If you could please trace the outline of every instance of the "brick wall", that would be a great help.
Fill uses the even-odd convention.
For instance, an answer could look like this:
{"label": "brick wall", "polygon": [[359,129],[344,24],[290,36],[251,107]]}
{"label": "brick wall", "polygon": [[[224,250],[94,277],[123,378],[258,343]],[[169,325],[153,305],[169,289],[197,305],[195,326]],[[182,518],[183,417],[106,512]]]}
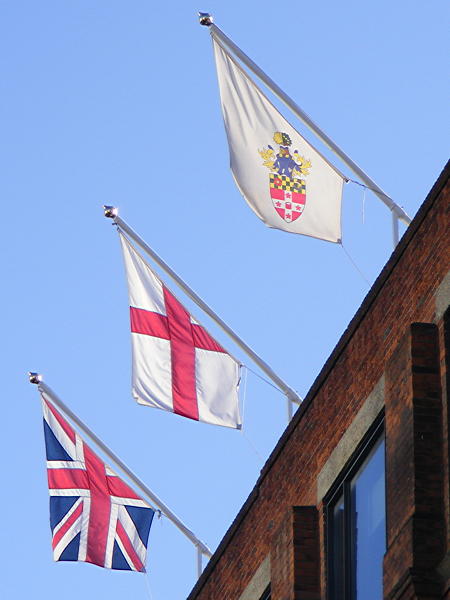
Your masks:
{"label": "brick wall", "polygon": [[439,345],[438,328],[433,324],[413,323],[387,364],[385,401],[387,519],[387,550],[384,561],[384,598],[399,600],[405,598],[441,598],[441,582],[435,570],[445,555],[445,538],[443,446],[443,409],[439,360]]}
{"label": "brick wall", "polygon": [[320,600],[320,574],[319,570],[320,558],[318,511],[315,507],[288,507],[285,516],[271,540],[271,597],[286,600]]}
{"label": "brick wall", "polygon": [[[434,324],[436,312],[436,294],[449,270],[448,228],[448,210],[450,191],[448,165],[344,334],[267,462],[255,487],[190,595],[189,600],[237,600],[264,559],[270,554],[274,587],[271,600],[299,600],[325,598],[324,542],[322,508],[317,499],[317,476],[369,395],[386,371],[390,373],[388,430],[405,436],[405,447],[394,452],[390,446],[392,465],[401,472],[403,462],[410,467],[402,492],[392,484],[388,492],[388,502],[397,502],[405,495],[406,504],[399,513],[388,507],[391,554],[384,585],[393,598],[449,598],[445,552],[449,548],[448,495],[448,403],[447,396],[449,355],[442,349],[450,334],[441,315],[435,325],[412,326],[413,323]],[[290,582],[287,590],[280,581],[276,557],[283,554],[283,540],[295,533],[292,527],[293,507],[317,507],[320,572],[315,575],[321,582],[316,589],[302,590],[298,587],[307,566],[284,573]],[[433,553],[433,565],[427,565],[428,575],[434,571],[428,597],[413,581],[408,592],[395,596],[393,590],[408,569],[418,562],[420,551]],[[428,539],[426,531],[419,531],[425,521],[419,519],[419,512],[430,512],[429,501],[418,489],[426,481],[437,489],[439,518],[441,523],[439,540]],[[427,537],[415,554],[413,541],[406,549],[394,548],[392,535],[404,527],[413,512],[417,512],[411,539]],[[439,428],[437,449],[425,447],[424,452],[431,455],[421,464],[411,465],[413,451],[421,447],[421,435],[430,435],[426,427]],[[431,378],[439,392],[438,407],[435,411],[415,393]],[[422,362],[433,362],[434,376],[420,372]],[[428,334],[435,341],[424,344],[433,355],[432,359],[421,347]],[[438,459],[440,473],[428,473],[429,464],[435,465]],[[394,373],[402,393],[395,399]],[[418,469],[424,481],[412,481],[407,477],[415,477]],[[438,582],[436,561],[440,563],[442,573]],[[277,535],[280,540],[280,548],[272,547]],[[406,406],[410,412],[403,415]]]}

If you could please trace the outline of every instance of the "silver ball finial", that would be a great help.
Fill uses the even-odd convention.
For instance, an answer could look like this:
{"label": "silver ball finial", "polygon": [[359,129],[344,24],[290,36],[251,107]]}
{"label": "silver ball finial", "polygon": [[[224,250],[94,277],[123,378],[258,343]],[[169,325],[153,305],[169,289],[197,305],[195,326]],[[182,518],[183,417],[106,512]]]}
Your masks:
{"label": "silver ball finial", "polygon": [[34,372],[30,372],[28,373],[29,381],[30,383],[38,385],[42,380],[42,375],[38,373]]}
{"label": "silver ball finial", "polygon": [[118,214],[118,210],[117,208],[112,206],[104,205],[103,207],[104,211],[104,215],[105,217],[114,219]]}
{"label": "silver ball finial", "polygon": [[198,15],[199,19],[199,23],[203,26],[207,26],[208,27],[212,25],[213,23],[213,17],[208,13],[199,12]]}

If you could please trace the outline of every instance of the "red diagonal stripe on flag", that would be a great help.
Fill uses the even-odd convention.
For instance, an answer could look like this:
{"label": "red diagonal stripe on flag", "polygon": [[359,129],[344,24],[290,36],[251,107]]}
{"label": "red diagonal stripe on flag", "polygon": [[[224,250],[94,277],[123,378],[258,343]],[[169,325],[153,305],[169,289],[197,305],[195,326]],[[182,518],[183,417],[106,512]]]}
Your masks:
{"label": "red diagonal stripe on flag", "polygon": [[83,505],[81,502],[72,514],[67,520],[60,528],[53,537],[52,542],[52,546],[54,550],[55,548],[62,538],[66,533],[72,526],[81,515],[83,510]]}
{"label": "red diagonal stripe on flag", "polygon": [[117,519],[117,525],[116,532],[122,543],[126,552],[131,560],[135,569],[138,571],[144,571],[144,566],[141,561],[129,539],[129,538],[122,524]]}
{"label": "red diagonal stripe on flag", "polygon": [[45,402],[48,408],[58,422],[61,427],[71,440],[74,444],[76,442],[76,438],[74,430],[68,424],[55,409],[51,403]]}

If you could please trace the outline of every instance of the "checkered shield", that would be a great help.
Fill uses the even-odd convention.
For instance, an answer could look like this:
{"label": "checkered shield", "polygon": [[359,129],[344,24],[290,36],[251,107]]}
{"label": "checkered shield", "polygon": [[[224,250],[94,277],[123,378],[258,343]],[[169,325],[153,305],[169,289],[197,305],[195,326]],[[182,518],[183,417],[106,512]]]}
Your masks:
{"label": "checkered shield", "polygon": [[296,178],[291,178],[285,175],[272,174],[270,176],[270,193],[272,200],[273,206],[279,215],[285,222],[290,223],[295,221],[302,215],[306,201],[306,188],[304,180]]}

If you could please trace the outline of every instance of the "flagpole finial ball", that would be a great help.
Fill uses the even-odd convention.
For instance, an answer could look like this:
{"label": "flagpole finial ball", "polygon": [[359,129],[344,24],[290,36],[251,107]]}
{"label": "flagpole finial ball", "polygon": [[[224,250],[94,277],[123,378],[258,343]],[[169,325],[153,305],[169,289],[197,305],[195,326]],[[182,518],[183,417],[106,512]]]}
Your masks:
{"label": "flagpole finial ball", "polygon": [[206,26],[208,27],[212,25],[213,23],[213,17],[208,13],[199,12],[198,14],[199,18],[199,22],[202,26]]}
{"label": "flagpole finial ball", "polygon": [[104,216],[108,218],[115,218],[118,214],[118,210],[116,207],[104,205],[103,207],[104,211]]}
{"label": "flagpole finial ball", "polygon": [[28,373],[29,381],[30,383],[35,384],[39,384],[42,380],[42,375],[38,373],[34,372],[30,372]]}

